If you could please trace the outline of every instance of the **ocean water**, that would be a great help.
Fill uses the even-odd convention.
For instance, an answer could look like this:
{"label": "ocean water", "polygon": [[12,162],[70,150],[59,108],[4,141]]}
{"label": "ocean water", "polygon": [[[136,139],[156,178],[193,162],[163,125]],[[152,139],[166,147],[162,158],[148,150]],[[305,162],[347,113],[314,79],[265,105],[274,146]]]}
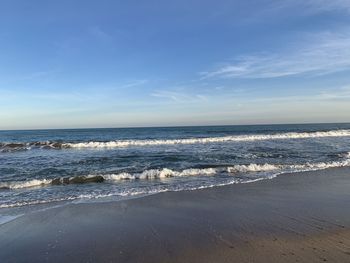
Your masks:
{"label": "ocean water", "polygon": [[271,179],[282,173],[324,169],[332,167],[350,166],[350,124],[316,124],[314,125],[274,125],[153,128],[45,130],[17,131],[0,131],[0,211],[27,209],[40,205],[53,206],[63,203],[122,199],[168,191],[190,190],[239,183],[253,183],[258,180]]}

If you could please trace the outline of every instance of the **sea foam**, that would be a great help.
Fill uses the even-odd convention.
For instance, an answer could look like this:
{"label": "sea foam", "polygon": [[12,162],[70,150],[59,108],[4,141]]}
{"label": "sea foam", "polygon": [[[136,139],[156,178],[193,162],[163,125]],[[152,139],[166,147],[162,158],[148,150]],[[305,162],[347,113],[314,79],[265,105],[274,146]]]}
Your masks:
{"label": "sea foam", "polygon": [[4,182],[0,183],[0,189],[15,189],[28,188],[52,185],[80,184],[87,183],[101,183],[105,181],[144,180],[161,179],[176,177],[207,176],[214,176],[223,173],[230,176],[234,176],[240,174],[270,172],[269,175],[264,174],[260,179],[272,178],[278,174],[292,172],[299,172],[321,170],[329,168],[343,167],[350,166],[350,157],[341,161],[298,164],[257,164],[253,163],[245,165],[245,164],[220,167],[206,168],[191,168],[178,171],[167,168],[146,170],[140,173],[127,173],[127,172],[112,174],[91,174],[84,176],[78,176],[66,178],[42,179],[36,179],[24,181],[18,181]]}
{"label": "sea foam", "polygon": [[51,184],[52,180],[48,179],[32,179],[34,180],[16,181],[4,182],[0,182],[0,189],[19,189],[24,188],[37,187],[46,185]]}
{"label": "sea foam", "polygon": [[332,131],[310,132],[295,132],[272,134],[241,135],[228,136],[218,137],[194,138],[178,139],[164,139],[142,140],[120,140],[104,142],[95,142],[95,141],[75,143],[63,143],[60,147],[69,148],[122,148],[134,146],[149,146],[166,145],[189,144],[201,144],[212,143],[231,142],[250,141],[273,140],[299,139],[310,138],[335,137],[339,137],[350,136],[350,130],[330,130]]}
{"label": "sea foam", "polygon": [[270,134],[233,135],[232,136],[212,137],[200,137],[190,138],[170,139],[128,140],[102,141],[74,142],[48,141],[26,142],[0,142],[0,152],[12,152],[36,149],[56,149],[79,148],[123,148],[137,146],[137,147],[148,146],[175,145],[198,144],[204,144],[213,143],[254,141],[275,140],[300,139],[330,137],[345,137],[350,136],[350,130],[344,129],[342,130],[336,130],[312,132],[293,132]]}
{"label": "sea foam", "polygon": [[[105,179],[111,181],[133,180],[144,179],[142,180],[151,179],[159,179],[172,177],[197,176],[211,176],[216,175],[222,173],[226,173],[233,176],[240,173],[248,173],[271,172],[283,173],[290,172],[297,172],[319,170],[330,168],[350,166],[350,158],[342,161],[328,162],[310,163],[289,165],[285,164],[258,164],[236,165],[224,167],[209,168],[199,169],[195,168],[187,169],[181,171],[177,171],[166,168],[162,169],[158,169],[146,170],[141,173],[128,173],[110,174],[102,175]],[[94,174],[89,176],[95,176]]]}

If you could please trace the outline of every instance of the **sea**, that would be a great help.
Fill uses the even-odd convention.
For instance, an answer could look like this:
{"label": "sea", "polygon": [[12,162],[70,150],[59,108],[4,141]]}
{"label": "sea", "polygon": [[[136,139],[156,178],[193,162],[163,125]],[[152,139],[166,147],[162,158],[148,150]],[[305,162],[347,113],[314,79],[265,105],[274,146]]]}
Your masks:
{"label": "sea", "polygon": [[350,124],[294,124],[288,125],[211,126],[188,127],[125,128],[38,130],[0,131],[0,223],[5,222],[16,216],[39,209],[44,209],[72,203],[120,200],[171,191],[193,190],[233,184],[248,183],[272,179],[281,174],[320,170],[329,168],[350,166]]}

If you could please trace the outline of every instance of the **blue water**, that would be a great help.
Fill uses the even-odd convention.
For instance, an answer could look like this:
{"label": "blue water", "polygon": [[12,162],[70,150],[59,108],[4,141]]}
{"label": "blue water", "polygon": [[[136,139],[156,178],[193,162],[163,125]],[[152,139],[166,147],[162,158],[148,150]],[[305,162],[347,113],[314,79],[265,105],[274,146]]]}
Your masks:
{"label": "blue water", "polygon": [[115,200],[167,191],[177,191],[202,188],[235,183],[252,182],[263,179],[270,179],[281,173],[296,171],[315,170],[350,165],[350,124],[315,124],[313,125],[275,125],[151,128],[93,129],[57,130],[0,131],[0,209],[15,209],[34,206],[39,204],[56,205],[62,202],[92,201],[108,199]]}

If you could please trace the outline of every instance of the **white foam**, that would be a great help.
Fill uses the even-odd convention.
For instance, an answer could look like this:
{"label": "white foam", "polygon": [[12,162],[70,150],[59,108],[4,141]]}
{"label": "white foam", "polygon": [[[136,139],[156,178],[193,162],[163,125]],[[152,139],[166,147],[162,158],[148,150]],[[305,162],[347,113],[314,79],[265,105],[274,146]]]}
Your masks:
{"label": "white foam", "polygon": [[327,162],[310,163],[290,165],[282,164],[278,164],[274,165],[270,164],[257,165],[259,164],[240,165],[236,165],[228,168],[228,172],[259,172],[272,171],[293,172],[310,171],[317,170],[321,170],[329,168],[343,167],[350,166],[350,159],[345,159],[341,161]]}
{"label": "white foam", "polygon": [[[225,173],[234,176],[241,173],[273,172],[268,175],[264,174],[263,179],[272,176],[271,178],[278,174],[289,172],[296,172],[320,170],[330,168],[350,166],[350,157],[341,161],[311,163],[288,165],[290,164],[257,164],[253,163],[245,165],[235,165],[223,167],[209,168],[205,168],[201,169],[197,168],[191,168],[178,171],[167,168],[146,170],[140,173],[126,173],[126,172],[115,174],[108,174],[98,175],[92,174],[85,176],[86,178],[98,176],[102,176],[105,180],[110,181],[137,180],[143,180],[162,179],[174,177],[208,176],[214,176],[221,173]],[[33,179],[35,180],[22,181],[0,182],[0,188],[11,189],[17,189],[44,186],[51,184],[52,180],[48,179]]]}
{"label": "white foam", "polygon": [[35,179],[31,180],[21,181],[3,182],[0,182],[0,190],[1,188],[10,189],[19,189],[23,188],[36,187],[50,184],[51,182],[51,180],[47,179]]}
{"label": "white foam", "polygon": [[56,202],[71,201],[76,199],[79,197],[66,197],[62,198],[52,199],[40,200],[26,201],[6,204],[0,204],[0,208],[10,208],[23,206],[32,205],[46,204],[54,202]]}
{"label": "white foam", "polygon": [[162,168],[164,169],[156,169],[146,170],[141,173],[137,173],[133,174],[127,173],[113,174],[101,175],[107,180],[113,180],[117,181],[122,180],[126,180],[147,179],[159,179],[171,177],[197,176],[200,175],[213,175],[217,173],[219,169],[215,168],[196,169],[194,168],[187,169],[180,171],[176,171],[166,168]]}
{"label": "white foam", "polygon": [[304,164],[289,165],[285,164],[267,164],[269,163],[261,164],[235,165],[226,167],[212,168],[207,168],[201,169],[193,168],[187,169],[180,171],[176,171],[166,168],[162,169],[158,169],[146,170],[141,173],[136,173],[132,174],[128,173],[112,174],[102,175],[106,180],[115,181],[127,180],[148,179],[159,179],[171,177],[200,176],[211,176],[224,172],[234,175],[238,173],[266,172],[276,172],[280,173],[289,172],[297,172],[306,171],[321,170],[329,168],[341,167],[350,166],[350,159],[346,159],[342,161],[332,162],[306,163]]}
{"label": "white foam", "polygon": [[314,132],[299,132],[301,133],[294,132],[274,134],[267,134],[245,135],[228,136],[218,137],[197,138],[177,139],[168,139],[164,140],[160,139],[148,140],[120,140],[105,142],[98,142],[90,141],[92,142],[70,143],[66,143],[62,145],[63,147],[82,148],[122,148],[134,146],[141,146],[164,145],[191,144],[199,144],[212,143],[229,142],[250,141],[273,140],[296,139],[311,138],[334,137],[339,137],[350,136],[350,130],[330,130],[332,131]]}
{"label": "white foam", "polygon": [[235,172],[255,172],[268,171],[272,171],[281,169],[282,167],[281,165],[265,164],[260,165],[258,164],[251,164],[247,165],[237,165],[230,167],[227,168],[228,172],[234,173]]}

